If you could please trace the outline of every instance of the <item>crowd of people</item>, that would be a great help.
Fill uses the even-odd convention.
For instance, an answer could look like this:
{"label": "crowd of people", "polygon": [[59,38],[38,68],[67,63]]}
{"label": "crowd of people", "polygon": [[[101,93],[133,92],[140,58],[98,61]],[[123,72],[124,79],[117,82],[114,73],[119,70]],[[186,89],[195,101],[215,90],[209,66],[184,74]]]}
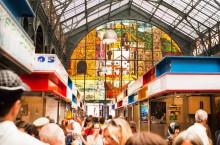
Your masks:
{"label": "crowd of people", "polygon": [[[24,121],[15,121],[21,106],[21,99],[23,91],[28,91],[28,87],[24,84],[17,74],[8,70],[0,70],[0,141],[0,145],[43,145],[47,144],[52,145],[211,145],[213,143],[207,133],[207,122],[208,116],[207,112],[201,109],[196,112],[195,117],[196,123],[188,128],[187,130],[181,131],[180,125],[174,122],[169,125],[167,134],[164,138],[151,132],[139,132],[134,121],[128,123],[123,116],[114,119],[110,114],[107,119],[102,117],[86,116],[81,120],[76,113],[71,120],[63,119],[60,125],[56,123],[50,117],[43,117],[39,118],[32,123],[28,123]],[[214,145],[220,144],[220,136],[218,131],[214,140]]]}

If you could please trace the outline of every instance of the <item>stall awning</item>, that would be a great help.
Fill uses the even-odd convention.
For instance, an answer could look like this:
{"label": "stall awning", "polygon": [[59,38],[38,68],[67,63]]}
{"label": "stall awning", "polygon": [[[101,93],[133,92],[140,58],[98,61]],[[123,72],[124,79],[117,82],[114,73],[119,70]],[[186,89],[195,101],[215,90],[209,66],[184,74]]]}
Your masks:
{"label": "stall awning", "polygon": [[176,92],[220,92],[220,84],[219,86],[220,78],[220,74],[181,74],[165,73],[167,74],[161,76],[154,81],[148,84],[148,92],[149,96],[153,96],[162,95],[167,93]]}
{"label": "stall awning", "polygon": [[71,102],[71,100],[66,97],[67,95],[67,88],[66,84],[62,83],[64,82],[60,80],[60,79],[55,72],[34,72],[30,75],[20,75],[21,79],[32,89],[30,90],[35,92],[37,91],[46,92],[50,92],[55,94],[59,96],[63,99],[68,102]]}

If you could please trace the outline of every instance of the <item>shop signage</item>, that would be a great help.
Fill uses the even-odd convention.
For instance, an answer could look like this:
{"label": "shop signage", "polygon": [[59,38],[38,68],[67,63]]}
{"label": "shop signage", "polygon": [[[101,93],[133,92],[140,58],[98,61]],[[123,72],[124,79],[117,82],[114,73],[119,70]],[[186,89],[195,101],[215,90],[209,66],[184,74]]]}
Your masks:
{"label": "shop signage", "polygon": [[54,71],[58,76],[64,83],[65,84],[67,85],[68,81],[68,74],[62,64],[57,56],[58,55],[52,54],[35,54],[34,59],[35,57],[34,62],[34,71],[49,72]]}
{"label": "shop signage", "polygon": [[128,95],[130,95],[136,91],[143,86],[143,77],[142,76],[136,80],[133,84],[129,85],[127,91]]}
{"label": "shop signage", "polygon": [[188,91],[192,91],[213,92],[220,91],[220,84],[219,86],[220,79],[220,75],[216,74],[204,74],[206,75],[198,74],[167,74],[163,76],[148,84],[148,92],[150,96],[163,93],[167,91],[184,91],[184,92]]}
{"label": "shop signage", "polygon": [[71,100],[72,103],[72,95],[73,95],[72,91],[68,86],[67,88],[67,97],[70,101]]}
{"label": "shop signage", "polygon": [[136,91],[135,93],[129,96],[128,97],[128,104],[138,101],[138,95]]}
{"label": "shop signage", "polygon": [[122,106],[124,106],[128,105],[128,97],[126,97],[123,99]]}
{"label": "shop signage", "polygon": [[25,68],[31,72],[33,71],[33,65],[35,50],[35,48],[32,41],[28,36],[21,26],[20,26],[7,10],[2,6],[4,5],[0,5],[0,52],[4,55],[9,56],[7,57],[12,58],[12,61],[14,61],[20,64]]}

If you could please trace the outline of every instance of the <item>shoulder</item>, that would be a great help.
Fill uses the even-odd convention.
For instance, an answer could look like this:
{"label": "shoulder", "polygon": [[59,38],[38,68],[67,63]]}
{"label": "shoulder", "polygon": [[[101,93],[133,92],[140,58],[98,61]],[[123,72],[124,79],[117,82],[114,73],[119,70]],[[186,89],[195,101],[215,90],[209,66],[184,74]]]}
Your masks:
{"label": "shoulder", "polygon": [[[11,136],[12,139],[10,140],[13,141],[15,141],[17,145],[21,144],[24,145],[31,145],[29,144],[34,145],[46,145],[46,144],[31,136],[25,133],[18,131],[14,132]],[[12,142],[10,143],[14,144]]]}

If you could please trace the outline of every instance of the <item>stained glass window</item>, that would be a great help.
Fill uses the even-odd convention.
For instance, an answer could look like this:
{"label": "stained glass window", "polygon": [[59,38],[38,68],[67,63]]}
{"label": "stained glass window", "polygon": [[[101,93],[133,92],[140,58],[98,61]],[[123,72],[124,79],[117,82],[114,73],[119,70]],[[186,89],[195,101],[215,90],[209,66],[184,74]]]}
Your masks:
{"label": "stained glass window", "polygon": [[[170,36],[158,28],[153,26],[150,24],[138,21],[132,20],[123,20],[121,21],[114,21],[98,27],[87,34],[80,42],[74,50],[71,57],[70,64],[70,76],[73,81],[79,89],[82,96],[85,96],[85,100],[101,100],[113,98],[120,94],[121,91],[125,90],[128,86],[128,84],[133,83],[137,78],[141,76],[146,72],[154,65],[161,60],[164,56],[171,55],[183,55],[183,54],[177,44],[172,40]],[[118,39],[116,43],[112,44],[104,44],[102,39],[105,31],[109,29],[113,29],[117,34]]]}

